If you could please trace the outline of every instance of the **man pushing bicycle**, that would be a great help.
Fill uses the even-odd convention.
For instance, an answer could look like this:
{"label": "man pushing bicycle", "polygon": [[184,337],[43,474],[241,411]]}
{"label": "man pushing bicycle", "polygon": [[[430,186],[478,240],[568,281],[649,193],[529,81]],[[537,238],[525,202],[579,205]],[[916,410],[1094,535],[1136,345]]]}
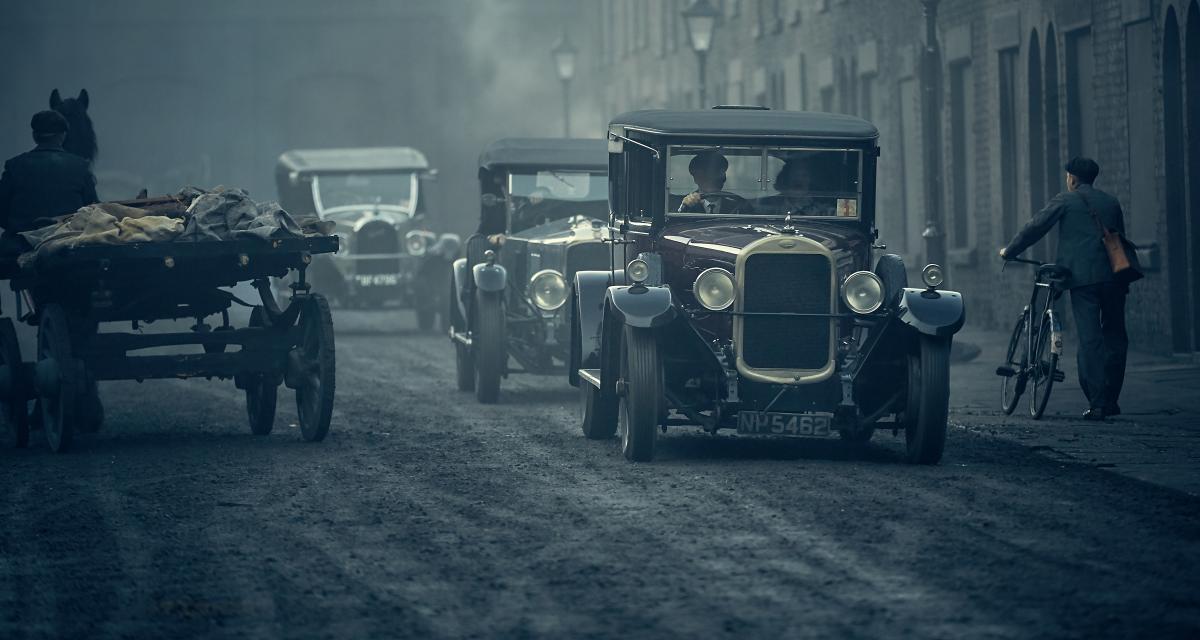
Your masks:
{"label": "man pushing bicycle", "polygon": [[1125,228],[1121,206],[1118,199],[1092,186],[1101,169],[1093,159],[1076,157],[1065,166],[1067,191],[1057,195],[1021,229],[999,255],[1006,259],[1015,258],[1058,224],[1057,264],[1069,271],[1064,287],[1070,291],[1073,315],[1078,336],[1077,363],[1080,384],[1090,406],[1083,416],[1087,420],[1099,420],[1120,414],[1118,400],[1124,380],[1128,342],[1125,324],[1125,303],[1130,279],[1120,272],[1107,244],[1114,233],[1123,237]]}

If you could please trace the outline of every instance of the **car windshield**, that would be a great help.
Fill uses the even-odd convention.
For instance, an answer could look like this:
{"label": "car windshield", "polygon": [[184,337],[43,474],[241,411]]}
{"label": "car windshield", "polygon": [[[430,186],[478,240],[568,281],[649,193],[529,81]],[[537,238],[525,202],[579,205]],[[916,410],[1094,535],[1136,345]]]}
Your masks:
{"label": "car windshield", "polygon": [[514,232],[574,215],[585,215],[598,218],[606,218],[608,207],[608,185],[606,173],[547,169],[534,172],[510,173],[508,182],[510,230]]}
{"label": "car windshield", "polygon": [[400,173],[349,173],[327,174],[315,176],[313,180],[313,194],[319,213],[341,208],[360,208],[364,206],[393,209],[412,214],[415,208],[418,178],[414,172]]}
{"label": "car windshield", "polygon": [[861,195],[861,151],[852,149],[821,149],[790,147],[699,146],[680,145],[670,147],[667,165],[667,211],[677,215],[719,215],[796,216],[858,218]]}

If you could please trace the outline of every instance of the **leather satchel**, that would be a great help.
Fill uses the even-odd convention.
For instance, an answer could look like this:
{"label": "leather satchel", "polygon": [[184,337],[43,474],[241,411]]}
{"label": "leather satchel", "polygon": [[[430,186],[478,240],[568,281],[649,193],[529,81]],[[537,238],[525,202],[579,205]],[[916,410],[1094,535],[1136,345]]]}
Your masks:
{"label": "leather satchel", "polygon": [[1137,262],[1136,247],[1129,241],[1123,238],[1120,233],[1108,229],[1100,220],[1087,198],[1083,194],[1079,193],[1084,202],[1100,233],[1104,247],[1108,256],[1115,280],[1127,284],[1140,279],[1144,277]]}

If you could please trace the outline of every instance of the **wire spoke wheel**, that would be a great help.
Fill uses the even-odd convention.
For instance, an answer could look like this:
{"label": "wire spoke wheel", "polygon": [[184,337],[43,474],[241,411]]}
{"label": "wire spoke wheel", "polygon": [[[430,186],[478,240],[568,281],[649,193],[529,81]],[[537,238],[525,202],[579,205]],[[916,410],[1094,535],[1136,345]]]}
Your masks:
{"label": "wire spoke wheel", "polygon": [[1052,348],[1053,330],[1050,314],[1044,314],[1042,318],[1041,326],[1036,337],[1036,348],[1034,352],[1034,365],[1031,369],[1030,376],[1033,386],[1030,402],[1030,414],[1035,419],[1040,419],[1044,413],[1053,387],[1055,373],[1057,369],[1059,356]]}
{"label": "wire spoke wheel", "polygon": [[1005,414],[1011,415],[1015,409],[1021,396],[1025,390],[1028,378],[1028,356],[1027,341],[1028,324],[1024,313],[1019,318],[1013,330],[1007,350],[1005,366],[1012,371],[1012,375],[1002,376],[1002,408]]}
{"label": "wire spoke wheel", "polygon": [[302,436],[307,441],[320,441],[327,435],[331,421],[335,387],[335,350],[332,315],[327,299],[319,294],[311,294],[303,303],[299,324],[300,336],[299,343],[294,350],[299,370],[292,372],[296,379],[296,400]]}
{"label": "wire spoke wheel", "polygon": [[9,398],[0,401],[0,418],[5,422],[0,430],[3,435],[3,443],[5,447],[21,448],[28,445],[29,433],[29,418],[24,386],[21,379],[23,374],[19,345],[12,321],[8,318],[1,318],[0,323],[0,366],[6,367]]}
{"label": "wire spoke wheel", "polygon": [[56,304],[48,304],[41,310],[38,334],[38,361],[39,395],[43,427],[48,445],[54,453],[67,451],[73,442],[76,426],[77,415],[75,362],[72,356],[70,332],[66,314],[62,307]]}

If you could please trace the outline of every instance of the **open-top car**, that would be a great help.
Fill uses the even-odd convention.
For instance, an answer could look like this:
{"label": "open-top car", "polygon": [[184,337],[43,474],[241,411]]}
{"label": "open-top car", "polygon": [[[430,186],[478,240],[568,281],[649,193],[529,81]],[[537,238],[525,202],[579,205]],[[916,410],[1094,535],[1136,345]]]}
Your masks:
{"label": "open-top car", "polygon": [[337,255],[317,258],[310,270],[312,285],[343,306],[380,307],[393,304],[415,309],[420,329],[432,328],[436,315],[445,309],[444,288],[451,262],[460,250],[461,240],[455,233],[437,233],[427,203],[425,184],[436,174],[421,151],[407,147],[290,150],[279,157],[275,180],[282,206],[297,217],[316,216],[335,224],[333,232],[341,238],[342,249]]}
{"label": "open-top car", "polygon": [[501,379],[511,373],[561,373],[568,358],[569,322],[564,318],[569,284],[578,270],[606,269],[610,261],[608,214],[607,147],[603,139],[560,139],[508,138],[489,145],[480,155],[481,222],[477,234],[467,240],[465,256],[454,263],[450,306],[451,338],[456,350],[457,379],[459,390],[473,390],[481,403],[497,402]]}
{"label": "open-top car", "polygon": [[704,111],[636,111],[616,117],[609,128],[611,201],[618,246],[610,269],[576,273],[570,303],[573,322],[569,381],[581,389],[583,433],[591,439],[609,438],[619,429],[623,455],[638,462],[653,459],[658,431],[672,425],[698,425],[714,433],[725,428],[752,435],[839,436],[857,444],[868,440],[877,426],[905,431],[908,461],[933,464],[942,457],[947,420],[950,342],[965,320],[961,295],[940,289],[942,268],[931,264],[921,272],[926,287],[908,289],[905,267],[899,255],[878,255],[875,196],[878,131],[871,123],[849,116],[742,108],[719,108]]}

